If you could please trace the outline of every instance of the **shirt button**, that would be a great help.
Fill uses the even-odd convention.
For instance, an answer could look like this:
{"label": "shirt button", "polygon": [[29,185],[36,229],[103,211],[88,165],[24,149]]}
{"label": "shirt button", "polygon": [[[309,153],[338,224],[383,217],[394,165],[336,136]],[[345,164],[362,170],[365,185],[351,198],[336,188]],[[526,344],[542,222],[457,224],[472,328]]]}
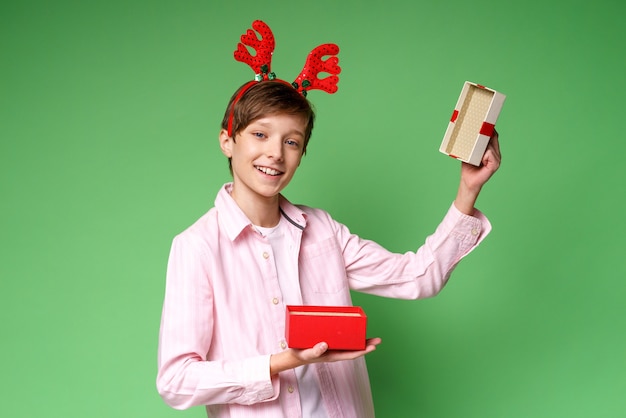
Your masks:
{"label": "shirt button", "polygon": [[269,257],[269,253],[267,252],[263,252],[262,256],[263,256],[264,259],[268,259]]}
{"label": "shirt button", "polygon": [[471,231],[471,234],[475,236],[479,234],[479,230],[477,228],[473,228]]}
{"label": "shirt button", "polygon": [[294,391],[294,390],[293,386],[289,386],[288,388],[288,392],[291,393],[295,392]]}
{"label": "shirt button", "polygon": [[276,305],[280,302],[279,301],[278,298],[273,298],[272,301],[273,304]]}
{"label": "shirt button", "polygon": [[280,346],[283,350],[284,349],[287,347],[287,344],[283,341],[281,341]]}

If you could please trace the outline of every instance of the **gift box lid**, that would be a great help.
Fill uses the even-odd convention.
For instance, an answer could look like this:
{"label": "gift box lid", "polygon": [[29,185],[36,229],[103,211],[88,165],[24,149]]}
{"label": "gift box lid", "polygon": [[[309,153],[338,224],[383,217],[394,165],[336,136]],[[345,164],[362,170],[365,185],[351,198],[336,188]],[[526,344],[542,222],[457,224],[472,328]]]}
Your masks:
{"label": "gift box lid", "polygon": [[450,120],[440,147],[441,152],[454,158],[475,165],[479,167],[490,138],[493,134],[496,122],[503,106],[506,96],[498,91],[476,83],[466,81],[464,85]]}

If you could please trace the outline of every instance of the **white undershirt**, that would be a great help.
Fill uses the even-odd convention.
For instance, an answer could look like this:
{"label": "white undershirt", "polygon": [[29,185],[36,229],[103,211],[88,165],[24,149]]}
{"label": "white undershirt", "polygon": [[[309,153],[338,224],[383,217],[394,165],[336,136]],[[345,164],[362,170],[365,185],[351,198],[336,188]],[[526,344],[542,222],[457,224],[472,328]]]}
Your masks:
{"label": "white undershirt", "polygon": [[[254,226],[260,233],[267,238],[271,245],[275,260],[279,284],[285,305],[302,305],[302,298],[300,288],[298,272],[298,248],[286,232],[286,221],[282,215],[277,226],[269,228]],[[314,370],[308,366],[302,366],[295,369],[300,392],[308,396],[300,396],[301,401],[303,417],[318,418],[327,418]]]}
{"label": "white undershirt", "polygon": [[294,245],[284,232],[285,222],[286,222],[282,216],[280,222],[274,227],[269,228],[256,226],[255,227],[262,235],[268,239],[272,248],[277,271],[278,279],[285,305],[302,305],[302,298],[298,279],[297,258],[297,254],[294,249]]}

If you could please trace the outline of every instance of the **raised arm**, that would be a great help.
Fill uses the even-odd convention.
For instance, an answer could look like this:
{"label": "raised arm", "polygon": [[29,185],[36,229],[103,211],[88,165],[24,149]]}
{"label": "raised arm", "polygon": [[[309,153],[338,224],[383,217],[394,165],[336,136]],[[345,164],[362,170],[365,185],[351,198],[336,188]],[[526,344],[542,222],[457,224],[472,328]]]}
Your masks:
{"label": "raised arm", "polygon": [[454,204],[458,210],[467,215],[473,215],[475,203],[481,190],[484,185],[499,168],[501,161],[501,156],[498,138],[498,134],[495,130],[484,155],[480,166],[476,166],[466,163],[462,163],[460,184]]}

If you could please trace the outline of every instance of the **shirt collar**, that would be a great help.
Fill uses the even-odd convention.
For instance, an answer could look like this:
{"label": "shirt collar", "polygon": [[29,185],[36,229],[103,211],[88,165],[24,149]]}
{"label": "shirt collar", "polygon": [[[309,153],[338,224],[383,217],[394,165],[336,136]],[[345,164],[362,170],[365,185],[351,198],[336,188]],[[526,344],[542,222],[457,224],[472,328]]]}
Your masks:
{"label": "shirt collar", "polygon": [[[215,199],[215,206],[218,211],[218,216],[221,224],[230,240],[233,241],[246,229],[252,227],[252,223],[247,217],[231,196],[230,193],[232,189],[232,182],[224,184]],[[306,214],[299,208],[288,201],[284,196],[280,195],[280,203],[281,215],[292,225],[302,230],[306,227]]]}

